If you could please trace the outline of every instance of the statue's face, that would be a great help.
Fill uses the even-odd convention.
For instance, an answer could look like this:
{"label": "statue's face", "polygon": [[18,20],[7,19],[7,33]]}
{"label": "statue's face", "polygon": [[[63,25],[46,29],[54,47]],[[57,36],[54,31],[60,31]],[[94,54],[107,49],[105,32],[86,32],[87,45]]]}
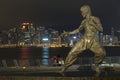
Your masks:
{"label": "statue's face", "polygon": [[83,8],[82,6],[80,10],[82,15],[84,17],[86,17],[89,13],[90,15],[90,10],[89,6],[83,6]]}

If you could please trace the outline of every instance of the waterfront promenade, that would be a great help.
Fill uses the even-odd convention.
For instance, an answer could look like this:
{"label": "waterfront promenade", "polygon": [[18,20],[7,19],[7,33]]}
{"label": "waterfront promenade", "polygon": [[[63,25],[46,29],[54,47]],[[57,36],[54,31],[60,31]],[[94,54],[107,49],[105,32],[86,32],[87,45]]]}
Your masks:
{"label": "waterfront promenade", "polygon": [[[1,66],[0,71],[0,76],[40,76],[44,77],[42,76],[46,77],[44,76],[49,77],[58,77],[62,76],[59,72],[62,66],[53,66],[55,67],[51,66],[41,66],[39,67],[8,67],[4,68],[4,67],[2,68]],[[71,66],[65,73],[65,76],[68,77],[83,77],[87,76],[85,77],[89,76],[87,77],[93,76],[95,75],[95,71],[93,71],[91,66],[84,66],[75,65]],[[116,77],[120,77],[120,68],[118,67],[101,67],[103,66],[100,67],[101,71],[101,75],[99,75],[103,77],[105,76]]]}
{"label": "waterfront promenade", "polygon": [[61,68],[61,66],[52,67],[48,66],[32,67],[12,67],[4,68],[0,68],[0,80],[120,80],[120,69],[112,70],[108,69],[108,70],[106,69],[105,71],[105,68],[102,68],[102,72],[101,72],[100,76],[95,76],[95,72],[88,66],[87,68],[87,66],[81,67],[81,70],[79,65],[74,65],[70,67],[64,74],[64,76],[59,73],[59,72]]}

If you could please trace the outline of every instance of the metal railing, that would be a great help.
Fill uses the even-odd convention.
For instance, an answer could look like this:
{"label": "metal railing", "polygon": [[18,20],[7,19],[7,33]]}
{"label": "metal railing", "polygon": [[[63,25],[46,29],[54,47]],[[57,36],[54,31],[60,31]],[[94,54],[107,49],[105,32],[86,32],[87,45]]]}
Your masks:
{"label": "metal railing", "polygon": [[[49,59],[0,59],[0,67],[32,67],[30,66],[34,67],[38,66],[36,67],[43,66],[53,66],[54,63]],[[102,66],[112,66],[115,67],[113,66],[120,67],[120,56],[116,56],[112,57],[106,57],[101,65]],[[94,58],[92,57],[81,57],[79,58],[75,61],[73,65],[81,65],[85,66],[85,65],[89,66],[94,65]]]}

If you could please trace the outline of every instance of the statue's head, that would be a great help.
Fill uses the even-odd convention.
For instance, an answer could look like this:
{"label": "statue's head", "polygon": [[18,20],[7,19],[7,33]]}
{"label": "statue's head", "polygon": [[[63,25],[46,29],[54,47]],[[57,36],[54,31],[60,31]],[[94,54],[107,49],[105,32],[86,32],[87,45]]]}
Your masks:
{"label": "statue's head", "polygon": [[81,13],[83,17],[88,17],[86,16],[91,15],[91,11],[90,6],[86,5],[83,5],[80,9]]}

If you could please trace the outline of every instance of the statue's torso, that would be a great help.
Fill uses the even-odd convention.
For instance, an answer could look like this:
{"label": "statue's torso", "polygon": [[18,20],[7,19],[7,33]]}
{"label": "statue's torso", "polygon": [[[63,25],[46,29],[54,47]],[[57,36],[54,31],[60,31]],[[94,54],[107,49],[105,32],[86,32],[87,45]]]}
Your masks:
{"label": "statue's torso", "polygon": [[96,26],[97,26],[93,20],[93,17],[89,19],[85,19],[83,20],[84,22],[83,26],[85,30],[84,36],[89,38],[90,37],[96,37],[97,33],[97,31],[95,27]]}

